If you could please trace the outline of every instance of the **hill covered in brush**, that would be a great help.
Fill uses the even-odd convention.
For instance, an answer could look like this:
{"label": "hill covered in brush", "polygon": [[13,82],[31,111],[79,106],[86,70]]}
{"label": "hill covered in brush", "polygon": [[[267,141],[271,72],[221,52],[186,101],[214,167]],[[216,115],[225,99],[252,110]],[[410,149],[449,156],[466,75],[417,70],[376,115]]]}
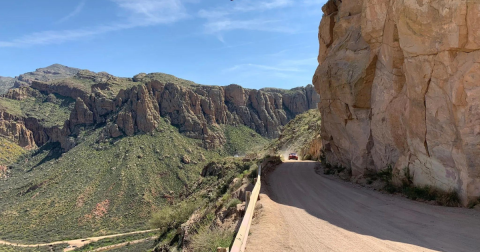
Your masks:
{"label": "hill covered in brush", "polygon": [[266,148],[270,154],[279,154],[286,158],[290,152],[297,152],[301,159],[306,159],[319,160],[321,153],[321,147],[322,147],[320,135],[321,119],[321,115],[318,109],[312,109],[297,116],[286,125],[278,138],[271,142]]}
{"label": "hill covered in brush", "polygon": [[223,87],[201,85],[166,74],[140,74],[132,78],[122,78],[100,73],[54,65],[14,78],[15,86],[0,98],[0,176],[0,239],[21,242],[43,242],[147,229],[146,225],[152,213],[171,203],[180,201],[196,187],[202,170],[210,161],[229,156],[241,155],[260,149],[280,133],[281,128],[293,118],[317,103],[318,97],[311,86],[286,91],[276,90],[252,90],[233,85]]}

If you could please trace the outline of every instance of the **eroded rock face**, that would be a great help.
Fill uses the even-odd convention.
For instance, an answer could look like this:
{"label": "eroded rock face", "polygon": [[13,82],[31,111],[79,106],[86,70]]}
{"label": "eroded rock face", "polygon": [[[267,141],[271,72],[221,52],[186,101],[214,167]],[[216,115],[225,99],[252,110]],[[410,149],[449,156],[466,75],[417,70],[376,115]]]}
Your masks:
{"label": "eroded rock face", "polygon": [[379,170],[393,164],[395,173],[401,176],[408,167],[416,185],[431,185],[444,190],[457,190],[464,203],[480,195],[480,87],[480,2],[463,0],[454,1],[382,0],[330,0],[323,9],[324,13],[319,30],[320,51],[319,56],[319,66],[314,76],[314,85],[321,98],[319,105],[322,115],[322,139],[327,161],[352,168],[353,176],[360,176],[368,169]]}
{"label": "eroded rock face", "polygon": [[113,100],[91,94],[82,99],[78,96],[75,106],[68,123],[70,132],[74,132],[77,125],[89,125],[107,122],[108,115],[113,115],[113,124],[108,127],[107,132],[111,137],[117,137],[124,134],[130,136],[140,132],[151,132],[156,129],[161,118],[167,118],[171,124],[179,128],[180,132],[190,137],[203,140],[206,148],[215,148],[224,144],[226,139],[216,126],[221,124],[236,125],[246,125],[266,137],[274,138],[278,136],[282,126],[298,114],[315,107],[318,102],[319,98],[311,85],[304,88],[298,88],[287,93],[244,89],[236,84],[224,87],[214,86],[205,86],[187,87],[171,83],[162,83],[158,81],[151,81],[148,83],[139,85],[127,90],[121,90]]}
{"label": "eroded rock face", "polygon": [[103,72],[99,73],[56,65],[52,66],[19,76],[15,80],[23,82],[22,87],[10,89],[4,98],[22,101],[27,98],[48,95],[48,99],[53,99],[58,95],[74,99],[75,103],[69,117],[62,126],[46,127],[39,121],[32,117],[16,118],[32,133],[36,144],[40,146],[50,141],[61,143],[63,149],[67,151],[74,146],[74,137],[86,126],[106,125],[101,138],[129,136],[139,133],[153,132],[158,126],[161,119],[165,118],[187,136],[202,140],[205,148],[212,149],[222,146],[227,141],[223,131],[219,125],[246,125],[265,137],[274,138],[278,136],[283,125],[298,114],[316,107],[320,98],[312,85],[290,90],[273,89],[255,90],[245,89],[237,85],[221,86],[204,86],[169,75],[157,73],[149,74],[139,74],[132,78],[119,78]]}
{"label": "eroded rock face", "polygon": [[33,132],[26,127],[23,119],[16,116],[10,114],[0,109],[0,136],[6,138],[22,147],[27,149],[31,149],[37,147],[35,141]]}

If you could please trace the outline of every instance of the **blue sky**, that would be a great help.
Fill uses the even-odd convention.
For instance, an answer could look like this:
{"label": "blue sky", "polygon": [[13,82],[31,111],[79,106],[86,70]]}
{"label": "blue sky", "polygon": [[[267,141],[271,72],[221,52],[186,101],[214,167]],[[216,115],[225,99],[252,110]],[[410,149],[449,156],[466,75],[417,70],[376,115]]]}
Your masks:
{"label": "blue sky", "polygon": [[321,8],[326,0],[118,0],[51,0],[47,1],[29,0],[2,1],[0,7],[0,76],[14,76],[56,63],[98,72],[105,71],[117,76],[130,77],[141,72],[164,72],[202,84],[223,85],[234,83],[250,88],[274,87],[289,88],[309,84],[317,65],[318,46],[317,35],[318,25],[322,16]]}

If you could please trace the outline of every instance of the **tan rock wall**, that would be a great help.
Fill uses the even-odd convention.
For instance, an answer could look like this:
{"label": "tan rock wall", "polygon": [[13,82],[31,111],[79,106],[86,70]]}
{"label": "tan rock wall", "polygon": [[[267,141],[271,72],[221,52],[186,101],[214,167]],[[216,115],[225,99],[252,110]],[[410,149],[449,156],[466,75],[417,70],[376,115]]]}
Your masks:
{"label": "tan rock wall", "polygon": [[319,66],[314,76],[314,85],[321,98],[319,105],[322,115],[322,139],[328,161],[350,167],[354,176],[362,176],[367,169],[379,170],[393,164],[398,174],[408,167],[416,185],[430,185],[446,190],[457,190],[465,202],[480,195],[480,96],[480,2],[463,0],[454,1],[432,0],[348,0],[338,1],[330,0],[323,9],[325,14],[319,28],[320,51],[319,56]]}
{"label": "tan rock wall", "polygon": [[0,111],[0,136],[4,137],[13,142],[24,148],[29,149],[35,148],[36,146],[33,132],[26,127],[24,122],[22,119],[12,115],[4,111]]}

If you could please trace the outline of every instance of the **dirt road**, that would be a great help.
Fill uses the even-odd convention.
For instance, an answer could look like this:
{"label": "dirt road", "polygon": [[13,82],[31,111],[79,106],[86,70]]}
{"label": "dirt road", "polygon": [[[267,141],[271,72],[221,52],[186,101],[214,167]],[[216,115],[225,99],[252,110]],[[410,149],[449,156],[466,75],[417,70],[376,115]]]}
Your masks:
{"label": "dirt road", "polygon": [[130,235],[143,233],[152,232],[157,230],[159,229],[151,229],[153,230],[148,230],[138,231],[126,233],[110,235],[96,237],[92,237],[80,239],[72,240],[59,241],[55,242],[38,244],[25,244],[13,243],[5,241],[0,240],[0,245],[7,245],[11,246],[28,248],[41,247],[52,245],[64,244],[65,243],[69,245],[69,247],[64,249],[64,252],[71,251],[75,249],[75,248],[79,248],[84,246],[90,243],[99,241],[100,240],[104,239],[117,237]]}
{"label": "dirt road", "polygon": [[470,209],[441,207],[413,201],[397,196],[382,193],[340,180],[332,176],[318,175],[314,169],[316,162],[287,162],[278,167],[269,177],[267,189],[261,197],[260,201],[263,206],[259,217],[252,226],[247,245],[247,252],[292,251],[383,251],[480,251],[480,211]]}

